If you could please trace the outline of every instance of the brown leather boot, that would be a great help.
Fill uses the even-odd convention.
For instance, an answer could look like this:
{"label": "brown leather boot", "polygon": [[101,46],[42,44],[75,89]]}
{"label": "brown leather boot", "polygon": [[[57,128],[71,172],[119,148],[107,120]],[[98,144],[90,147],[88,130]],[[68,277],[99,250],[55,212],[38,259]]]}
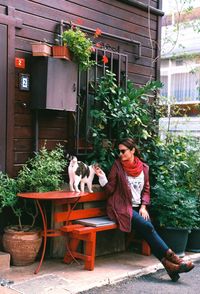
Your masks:
{"label": "brown leather boot", "polygon": [[166,258],[173,263],[178,264],[178,265],[182,263],[183,261],[183,259],[182,258],[178,258],[180,257],[174,253],[171,249],[168,249],[167,253],[166,251]]}
{"label": "brown leather boot", "polygon": [[182,271],[180,272],[187,272],[193,269],[194,268],[194,264],[190,261],[185,261],[181,258],[179,258],[170,248],[166,253],[166,259],[171,262],[178,265],[182,265],[181,266]]}
{"label": "brown leather boot", "polygon": [[179,281],[177,280],[180,278],[179,271],[179,265],[173,263],[166,258],[163,258],[161,261],[167,272],[173,282]]}

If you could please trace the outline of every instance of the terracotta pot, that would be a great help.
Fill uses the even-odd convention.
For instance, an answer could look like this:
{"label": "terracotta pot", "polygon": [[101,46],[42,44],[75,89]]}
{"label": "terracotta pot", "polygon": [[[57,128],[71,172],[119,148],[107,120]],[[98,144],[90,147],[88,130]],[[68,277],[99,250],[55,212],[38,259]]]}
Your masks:
{"label": "terracotta pot", "polygon": [[9,253],[10,253],[13,265],[19,266],[23,266],[28,265],[34,262],[41,245],[42,241],[41,231],[37,229],[36,229],[32,231],[24,232],[26,231],[16,231],[8,227],[4,230],[5,232],[3,236],[3,246],[5,251]]}
{"label": "terracotta pot", "polygon": [[55,58],[59,58],[64,59],[71,61],[72,59],[71,53],[70,53],[69,49],[65,46],[53,46],[52,49],[53,53],[53,57]]}
{"label": "terracotta pot", "polygon": [[35,42],[37,43],[32,43],[32,55],[35,56],[51,56],[51,46],[45,43]]}

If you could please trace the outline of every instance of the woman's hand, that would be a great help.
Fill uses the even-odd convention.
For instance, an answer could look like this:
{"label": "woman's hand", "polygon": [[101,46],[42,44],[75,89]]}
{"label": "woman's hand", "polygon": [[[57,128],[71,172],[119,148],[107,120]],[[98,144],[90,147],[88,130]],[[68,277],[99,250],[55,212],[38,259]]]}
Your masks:
{"label": "woman's hand", "polygon": [[146,205],[141,205],[140,209],[139,210],[139,214],[146,220],[150,220],[149,214],[146,208]]}
{"label": "woman's hand", "polygon": [[94,169],[95,173],[98,177],[105,176],[105,174],[103,170],[99,167],[98,166],[94,166]]}

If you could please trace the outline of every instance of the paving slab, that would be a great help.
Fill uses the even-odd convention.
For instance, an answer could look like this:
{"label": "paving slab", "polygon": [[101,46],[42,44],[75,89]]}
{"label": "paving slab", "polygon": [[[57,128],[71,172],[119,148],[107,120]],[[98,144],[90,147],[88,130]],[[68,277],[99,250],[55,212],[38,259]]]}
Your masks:
{"label": "paving slab", "polygon": [[[155,272],[163,267],[153,255],[149,256],[145,256],[130,252],[124,252],[111,255],[108,255],[96,258],[95,268],[94,271],[88,271],[83,269],[83,263],[74,262],[69,265],[64,264],[61,259],[57,259],[45,260],[39,273],[35,276],[34,271],[37,265],[37,262],[29,266],[21,267],[12,266],[9,270],[3,272],[3,278],[14,281],[14,284],[10,285],[10,288],[6,287],[0,287],[0,294],[17,294],[15,293],[30,294],[74,294],[94,288],[109,284],[113,284],[131,277],[135,277]],[[193,260],[200,259],[200,253],[195,253],[193,254],[187,254],[185,259],[191,259]]]}

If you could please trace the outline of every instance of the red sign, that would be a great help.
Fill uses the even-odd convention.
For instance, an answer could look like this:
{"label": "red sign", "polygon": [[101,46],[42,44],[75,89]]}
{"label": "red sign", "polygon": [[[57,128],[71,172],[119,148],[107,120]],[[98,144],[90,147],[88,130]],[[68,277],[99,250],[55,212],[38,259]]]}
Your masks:
{"label": "red sign", "polygon": [[16,68],[20,68],[24,69],[25,67],[25,59],[24,58],[20,58],[16,57],[15,60],[15,66]]}

